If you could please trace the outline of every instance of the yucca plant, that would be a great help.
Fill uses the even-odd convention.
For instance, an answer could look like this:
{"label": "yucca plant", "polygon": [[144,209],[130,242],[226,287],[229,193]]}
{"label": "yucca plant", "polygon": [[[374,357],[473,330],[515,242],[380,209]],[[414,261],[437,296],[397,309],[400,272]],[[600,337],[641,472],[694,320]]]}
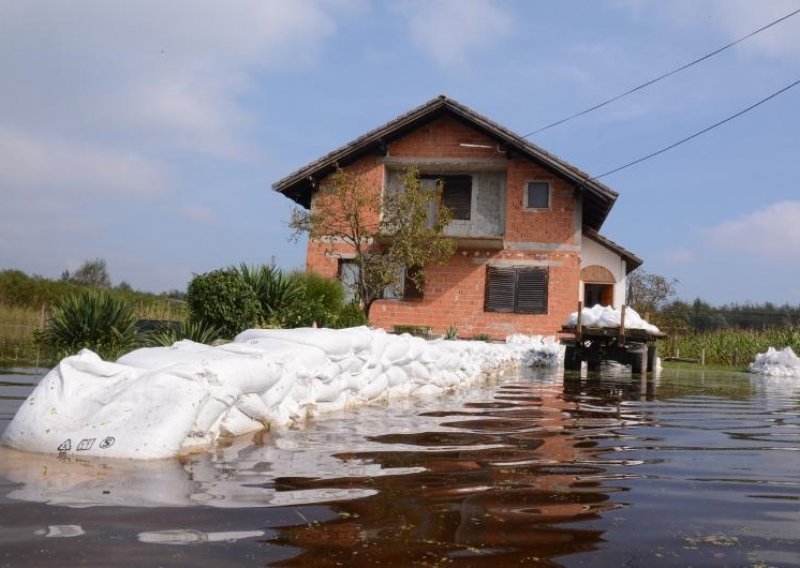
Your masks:
{"label": "yucca plant", "polygon": [[146,342],[149,346],[170,346],[178,341],[187,339],[198,343],[209,344],[221,338],[222,334],[221,329],[213,325],[206,322],[198,322],[190,320],[179,324],[175,327],[165,327],[152,332],[148,336]]}
{"label": "yucca plant", "polygon": [[237,270],[243,281],[252,288],[261,306],[265,319],[269,318],[271,314],[292,305],[302,297],[305,291],[303,286],[284,274],[278,267],[262,265],[258,266],[252,266],[242,263]]}
{"label": "yucca plant", "polygon": [[458,331],[456,327],[457,326],[451,325],[446,330],[444,335],[444,339],[449,340],[453,340],[457,339]]}
{"label": "yucca plant", "polygon": [[105,359],[114,359],[122,353],[135,347],[138,341],[135,311],[131,305],[105,290],[85,290],[80,293],[66,296],[59,301],[45,327],[35,338],[40,345],[52,350],[59,357],[64,357],[75,353],[82,348],[89,348]]}

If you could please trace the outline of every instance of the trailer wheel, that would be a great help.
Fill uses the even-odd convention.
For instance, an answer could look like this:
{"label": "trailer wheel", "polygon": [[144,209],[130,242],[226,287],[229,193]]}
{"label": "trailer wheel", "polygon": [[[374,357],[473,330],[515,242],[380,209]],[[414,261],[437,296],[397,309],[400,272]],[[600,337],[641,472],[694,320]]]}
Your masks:
{"label": "trailer wheel", "polygon": [[654,372],[656,368],[657,360],[657,353],[658,349],[657,345],[649,345],[647,348],[647,372]]}
{"label": "trailer wheel", "polygon": [[567,345],[565,349],[564,360],[564,369],[573,371],[576,370],[580,371],[581,365],[581,361],[578,355],[576,347],[573,345]]}
{"label": "trailer wheel", "polygon": [[628,361],[631,366],[632,373],[639,374],[646,372],[648,361],[648,350],[646,345],[633,345],[628,348]]}

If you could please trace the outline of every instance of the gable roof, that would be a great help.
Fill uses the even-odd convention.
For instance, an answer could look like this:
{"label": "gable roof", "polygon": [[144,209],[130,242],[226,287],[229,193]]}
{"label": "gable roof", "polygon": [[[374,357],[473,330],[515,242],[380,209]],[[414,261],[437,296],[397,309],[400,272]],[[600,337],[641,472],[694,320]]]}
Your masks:
{"label": "gable roof", "polygon": [[583,226],[583,234],[603,246],[622,257],[626,262],[626,273],[630,273],[643,264],[643,260],[639,257],[626,249],[620,245],[601,235],[591,228]]}
{"label": "gable roof", "polygon": [[316,180],[320,180],[334,171],[338,165],[343,167],[370,153],[385,152],[386,146],[391,142],[443,116],[450,116],[493,138],[505,150],[507,155],[518,154],[540,165],[575,184],[576,188],[583,196],[583,222],[592,229],[599,230],[618,196],[616,192],[579,169],[511,131],[450,98],[441,95],[407,112],[299,169],[273,184],[272,188],[305,207],[309,207]]}

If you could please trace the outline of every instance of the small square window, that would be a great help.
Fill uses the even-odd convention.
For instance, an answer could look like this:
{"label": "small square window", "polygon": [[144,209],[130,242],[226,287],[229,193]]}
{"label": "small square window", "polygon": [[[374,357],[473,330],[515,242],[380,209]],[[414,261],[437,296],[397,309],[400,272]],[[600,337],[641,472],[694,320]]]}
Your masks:
{"label": "small square window", "polygon": [[548,182],[534,181],[529,181],[526,186],[525,197],[525,202],[524,204],[526,209],[548,209],[550,206],[550,185]]}

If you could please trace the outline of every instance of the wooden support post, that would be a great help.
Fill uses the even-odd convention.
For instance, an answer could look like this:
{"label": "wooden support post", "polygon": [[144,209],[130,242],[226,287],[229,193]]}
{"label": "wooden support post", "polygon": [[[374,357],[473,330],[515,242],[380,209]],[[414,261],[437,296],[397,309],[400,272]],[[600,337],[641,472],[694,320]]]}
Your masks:
{"label": "wooden support post", "polygon": [[706,351],[704,347],[701,351],[701,358],[700,362],[701,366],[705,366],[705,359]]}
{"label": "wooden support post", "polygon": [[625,342],[625,324],[626,306],[624,303],[621,307],[621,317],[619,333],[618,344],[621,346],[623,346]]}
{"label": "wooden support post", "polygon": [[576,327],[576,341],[581,344],[582,341],[582,309],[583,305],[582,301],[579,301],[578,304],[577,318]]}

